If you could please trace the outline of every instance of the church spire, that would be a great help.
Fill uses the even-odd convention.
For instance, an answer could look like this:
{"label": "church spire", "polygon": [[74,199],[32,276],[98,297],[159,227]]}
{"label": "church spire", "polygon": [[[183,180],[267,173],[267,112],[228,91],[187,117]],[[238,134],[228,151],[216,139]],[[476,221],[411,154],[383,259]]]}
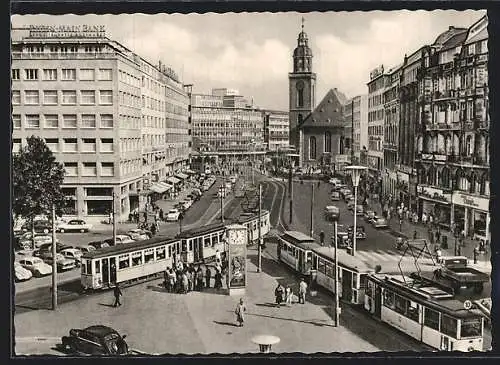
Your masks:
{"label": "church spire", "polygon": [[308,45],[308,36],[304,30],[304,26],[305,20],[303,16],[301,19],[301,31],[298,36],[297,41],[297,46],[294,51],[293,57],[294,61],[294,72],[312,72],[312,52]]}

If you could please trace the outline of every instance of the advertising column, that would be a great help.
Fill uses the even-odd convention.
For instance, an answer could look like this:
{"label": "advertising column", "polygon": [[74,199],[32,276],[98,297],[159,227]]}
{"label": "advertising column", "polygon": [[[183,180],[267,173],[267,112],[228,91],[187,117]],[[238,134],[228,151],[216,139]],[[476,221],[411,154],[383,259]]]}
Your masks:
{"label": "advertising column", "polygon": [[229,283],[228,287],[229,295],[238,295],[240,296],[245,294],[246,282],[246,267],[247,251],[246,253],[248,239],[247,230],[245,226],[235,224],[227,226],[226,233],[228,241],[229,255],[228,267]]}

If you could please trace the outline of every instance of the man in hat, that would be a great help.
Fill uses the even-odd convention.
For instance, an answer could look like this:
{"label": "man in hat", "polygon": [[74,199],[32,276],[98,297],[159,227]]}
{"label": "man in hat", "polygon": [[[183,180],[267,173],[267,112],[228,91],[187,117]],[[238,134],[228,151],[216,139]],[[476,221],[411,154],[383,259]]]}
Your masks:
{"label": "man in hat", "polygon": [[241,328],[242,327],[244,322],[244,312],[246,311],[246,307],[245,307],[243,298],[241,298],[235,309],[236,319],[236,320]]}

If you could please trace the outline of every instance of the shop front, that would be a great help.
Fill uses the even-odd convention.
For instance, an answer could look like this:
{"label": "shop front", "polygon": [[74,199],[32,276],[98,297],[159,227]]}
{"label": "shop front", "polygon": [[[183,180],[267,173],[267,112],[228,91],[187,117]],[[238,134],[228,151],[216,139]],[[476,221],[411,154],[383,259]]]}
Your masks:
{"label": "shop front", "polygon": [[428,217],[432,215],[433,219],[433,223],[449,231],[451,222],[451,203],[452,197],[450,193],[446,193],[441,189],[424,185],[417,185],[417,198],[418,202],[417,207],[417,213],[421,221],[423,213]]}
{"label": "shop front", "polygon": [[452,219],[455,223],[457,228],[461,231],[463,230],[465,235],[477,239],[490,240],[490,226],[489,199],[487,198],[459,191],[455,191],[452,196]]}

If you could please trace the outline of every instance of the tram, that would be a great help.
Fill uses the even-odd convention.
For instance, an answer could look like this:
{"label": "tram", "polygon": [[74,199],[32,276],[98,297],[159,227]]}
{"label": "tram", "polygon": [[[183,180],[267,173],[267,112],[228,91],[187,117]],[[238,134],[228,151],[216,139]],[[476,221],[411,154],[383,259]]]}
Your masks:
{"label": "tram", "polygon": [[453,298],[453,295],[442,290],[427,282],[400,276],[390,276],[379,274],[370,274],[367,278],[367,286],[364,301],[364,309],[377,319],[432,347],[442,351],[483,351],[483,341],[484,319],[479,310],[473,309],[470,301],[462,302]]}
{"label": "tram", "polygon": [[179,244],[180,246],[178,252],[180,252],[182,261],[186,263],[193,263],[210,262],[215,260],[216,253],[218,250],[221,254],[226,251],[226,241],[225,236],[226,226],[222,223],[216,223],[200,227],[184,231],[175,237],[180,240]]}
{"label": "tram", "polygon": [[[245,213],[233,221],[234,223],[242,225],[247,228],[248,238],[248,244],[250,245],[258,242],[259,233],[258,222],[258,214]],[[263,237],[270,232],[271,225],[270,224],[270,213],[266,210],[261,210],[261,237]]]}
{"label": "tram", "polygon": [[310,275],[313,261],[312,254],[313,248],[322,247],[313,240],[315,239],[299,231],[285,231],[284,234],[278,237],[277,254],[278,260],[282,262],[296,272],[303,275]]}

